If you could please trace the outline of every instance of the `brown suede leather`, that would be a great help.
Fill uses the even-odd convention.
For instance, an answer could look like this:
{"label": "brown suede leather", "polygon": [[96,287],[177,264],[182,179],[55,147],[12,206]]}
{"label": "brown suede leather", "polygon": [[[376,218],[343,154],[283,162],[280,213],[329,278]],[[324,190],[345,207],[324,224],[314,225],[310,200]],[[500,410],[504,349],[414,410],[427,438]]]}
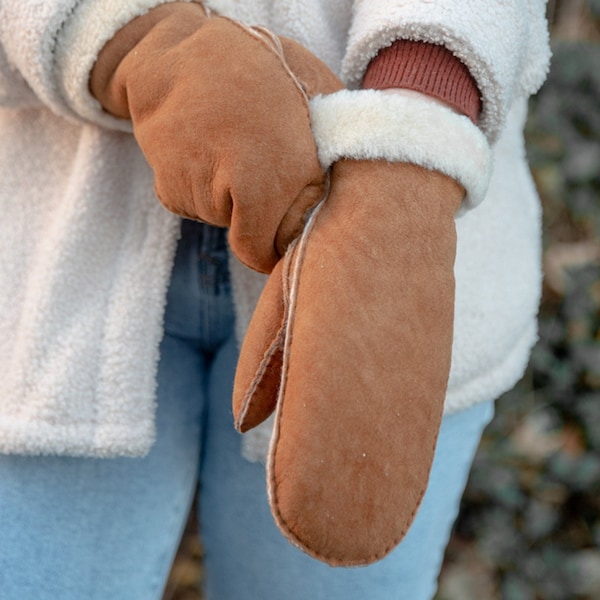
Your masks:
{"label": "brown suede leather", "polygon": [[[198,4],[174,3],[158,7],[124,27],[103,49],[91,75],[90,89],[106,110],[118,117],[132,119],[135,137],[154,172],[156,194],[166,208],[182,216],[230,228],[229,239],[233,250],[243,263],[259,271],[270,272],[291,241],[303,230],[305,215],[323,196],[326,177],[319,163],[311,130],[307,93],[329,93],[343,86],[319,59],[291,40],[280,40],[261,28],[249,28],[224,17],[208,18]],[[293,75],[297,66],[300,77]]]}
{"label": "brown suede leather", "polygon": [[[289,262],[287,254],[285,259],[280,260],[269,277],[254,312],[243,342],[243,350],[236,368],[233,397],[233,412],[236,429],[243,433],[260,424],[275,410],[281,378],[285,335],[286,294],[283,287],[287,281],[287,275],[284,268]],[[292,252],[293,242],[288,253]]]}
{"label": "brown suede leather", "polygon": [[[240,430],[248,429],[267,417],[274,404],[265,397],[278,397],[275,428],[268,464],[268,479],[271,507],[278,526],[290,540],[311,555],[332,565],[362,565],[381,559],[398,544],[410,526],[426,488],[441,418],[450,365],[453,326],[455,237],[454,216],[464,194],[460,185],[443,175],[414,165],[348,160],[334,164],[330,193],[303,235],[288,251],[279,289],[271,280],[262,297],[241,353],[234,400],[235,419]],[[269,329],[270,342],[262,339],[257,347],[270,349],[273,354],[256,356],[252,336],[265,329],[270,315],[284,313]],[[282,376],[275,375],[278,353]]]}

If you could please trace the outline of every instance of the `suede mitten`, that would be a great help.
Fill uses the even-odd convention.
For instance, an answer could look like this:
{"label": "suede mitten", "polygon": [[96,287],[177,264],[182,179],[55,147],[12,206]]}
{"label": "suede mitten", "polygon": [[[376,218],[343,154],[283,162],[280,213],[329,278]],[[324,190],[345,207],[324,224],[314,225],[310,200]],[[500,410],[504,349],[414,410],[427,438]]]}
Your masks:
{"label": "suede mitten", "polygon": [[292,239],[302,231],[305,215],[323,196],[327,176],[319,162],[310,124],[309,95],[337,91],[343,86],[320,60],[291,40],[278,38],[263,28],[251,28],[224,17],[209,17],[200,5],[176,2],[159,6],[125,26],[103,49],[91,74],[90,89],[106,111],[132,121],[134,134],[154,173],[156,194],[165,207],[181,216],[228,228],[231,247],[241,261],[257,271],[270,272]]}
{"label": "suede mitten", "polygon": [[450,177],[413,164],[378,161],[339,160],[332,168],[330,195],[314,211],[305,230],[270,277],[248,331],[241,354],[234,390],[234,415],[238,429],[244,431],[258,424],[276,408],[274,431],[268,457],[268,487],[272,512],[283,534],[309,554],[332,565],[362,565],[380,559],[397,545],[411,524],[426,488],[443,409],[451,356],[454,296],[455,216],[465,190]]}

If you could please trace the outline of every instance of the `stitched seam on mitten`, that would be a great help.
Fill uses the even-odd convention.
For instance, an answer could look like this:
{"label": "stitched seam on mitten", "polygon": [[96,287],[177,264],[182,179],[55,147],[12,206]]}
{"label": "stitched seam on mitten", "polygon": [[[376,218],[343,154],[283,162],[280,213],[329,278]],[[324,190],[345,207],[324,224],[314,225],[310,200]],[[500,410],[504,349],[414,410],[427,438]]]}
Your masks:
{"label": "stitched seam on mitten", "polygon": [[265,38],[264,32],[260,34],[236,20],[225,17],[220,17],[225,19],[237,27],[247,35],[260,43],[277,57],[282,67],[294,85],[298,93],[301,97],[306,111],[306,115],[310,123],[310,108],[307,96],[299,81],[294,75],[290,68],[285,61],[283,54],[279,52]]}

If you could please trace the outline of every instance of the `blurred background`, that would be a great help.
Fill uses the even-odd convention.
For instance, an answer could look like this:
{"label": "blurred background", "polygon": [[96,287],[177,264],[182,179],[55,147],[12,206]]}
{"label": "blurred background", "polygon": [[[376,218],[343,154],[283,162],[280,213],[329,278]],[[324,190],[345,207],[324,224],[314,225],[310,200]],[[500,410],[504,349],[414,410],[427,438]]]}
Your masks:
{"label": "blurred background", "polygon": [[[600,600],[600,0],[550,0],[548,7],[554,56],[548,80],[532,102],[526,134],[530,163],[544,207],[544,293],[540,313],[540,339],[533,352],[527,374],[517,387],[498,401],[495,420],[488,427],[475,461],[458,519],[446,553],[437,600]],[[200,600],[199,582],[202,576],[201,548],[195,534],[195,518],[192,514],[163,600]]]}
{"label": "blurred background", "polygon": [[534,350],[526,376],[516,388],[498,401],[496,417],[488,428],[475,461],[440,579],[439,600],[599,600],[600,592],[600,0],[556,0],[548,3],[554,52],[550,74],[540,93],[532,100],[526,133],[529,159],[544,208],[544,293],[540,313],[540,339]]}

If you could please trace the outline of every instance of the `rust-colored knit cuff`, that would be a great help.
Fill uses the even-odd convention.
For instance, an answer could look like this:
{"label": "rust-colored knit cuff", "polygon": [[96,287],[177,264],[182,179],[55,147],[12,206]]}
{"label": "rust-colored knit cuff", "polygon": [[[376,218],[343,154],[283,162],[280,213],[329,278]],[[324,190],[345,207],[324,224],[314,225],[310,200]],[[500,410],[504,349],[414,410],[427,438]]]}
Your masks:
{"label": "rust-colored knit cuff", "polygon": [[408,40],[397,40],[390,46],[379,51],[378,55],[370,62],[364,78],[362,88],[369,89],[405,88],[427,94],[439,99],[466,115],[477,124],[481,106],[480,94],[476,83],[465,65],[444,46]]}

